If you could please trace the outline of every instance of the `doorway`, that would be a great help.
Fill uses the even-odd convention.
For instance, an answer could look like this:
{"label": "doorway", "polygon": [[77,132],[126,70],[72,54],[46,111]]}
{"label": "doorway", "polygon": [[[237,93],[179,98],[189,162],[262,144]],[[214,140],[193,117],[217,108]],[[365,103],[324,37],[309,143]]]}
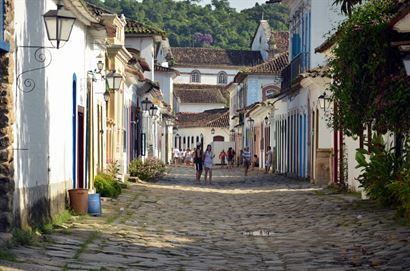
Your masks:
{"label": "doorway", "polygon": [[78,140],[77,149],[77,153],[78,157],[77,162],[77,178],[78,188],[85,188],[84,185],[84,107],[82,106],[78,106],[77,121],[78,132],[77,136]]}

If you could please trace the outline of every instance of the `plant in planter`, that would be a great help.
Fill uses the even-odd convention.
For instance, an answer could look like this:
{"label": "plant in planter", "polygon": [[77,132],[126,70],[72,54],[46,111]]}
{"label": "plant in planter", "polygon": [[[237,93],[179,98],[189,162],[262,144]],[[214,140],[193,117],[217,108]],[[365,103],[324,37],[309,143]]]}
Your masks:
{"label": "plant in planter", "polygon": [[143,161],[139,159],[134,160],[130,163],[129,168],[129,173],[131,177],[137,177],[142,180],[145,181],[154,181],[164,176],[166,169],[165,164],[160,160],[152,158],[150,158],[144,161]]}

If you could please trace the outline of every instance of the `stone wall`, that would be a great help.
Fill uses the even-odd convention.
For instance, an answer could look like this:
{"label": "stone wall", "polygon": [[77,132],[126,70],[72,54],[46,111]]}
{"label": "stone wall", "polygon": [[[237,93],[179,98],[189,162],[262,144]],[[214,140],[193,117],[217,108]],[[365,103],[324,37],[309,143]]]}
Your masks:
{"label": "stone wall", "polygon": [[14,121],[13,95],[12,86],[13,81],[14,61],[13,55],[14,51],[14,0],[5,0],[5,27],[4,38],[10,45],[10,52],[4,52],[0,51],[0,232],[5,232],[10,231],[13,224],[13,196],[15,187],[14,182],[13,153],[13,130],[12,125]]}

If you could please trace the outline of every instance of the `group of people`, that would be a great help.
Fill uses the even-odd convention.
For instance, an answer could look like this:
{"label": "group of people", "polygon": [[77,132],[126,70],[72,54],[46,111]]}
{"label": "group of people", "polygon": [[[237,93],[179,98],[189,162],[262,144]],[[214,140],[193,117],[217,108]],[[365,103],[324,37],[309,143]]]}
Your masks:
{"label": "group of people", "polygon": [[[188,159],[189,164],[191,162],[190,158],[187,158],[187,153],[192,158],[192,162],[194,163],[196,172],[196,176],[195,183],[200,185],[201,181],[202,172],[205,171],[204,180],[204,184],[212,184],[212,170],[214,166],[214,161],[215,155],[212,150],[212,146],[208,144],[205,153],[201,147],[200,142],[192,152],[188,151],[186,152],[184,160]],[[257,155],[252,156],[248,146],[240,153],[240,164],[242,164],[244,168],[244,175],[247,176],[250,167],[252,166],[252,169],[259,166],[259,160]],[[219,156],[222,166],[226,165],[225,164],[225,158],[227,161],[227,167],[231,169],[234,165],[235,159],[235,151],[231,148],[229,148],[228,151],[222,150]],[[269,173],[273,164],[273,154],[272,150],[269,145],[265,154],[265,174]]]}

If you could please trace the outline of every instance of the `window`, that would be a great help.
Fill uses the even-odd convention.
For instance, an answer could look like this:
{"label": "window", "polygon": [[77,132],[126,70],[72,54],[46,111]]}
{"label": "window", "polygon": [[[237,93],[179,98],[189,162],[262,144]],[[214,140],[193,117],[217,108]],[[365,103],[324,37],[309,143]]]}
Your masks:
{"label": "window", "polygon": [[194,83],[200,83],[201,81],[201,75],[199,71],[195,70],[196,71],[192,71],[191,76],[191,82]]}
{"label": "window", "polygon": [[4,42],[4,31],[5,27],[4,26],[5,17],[4,0],[0,0],[0,52],[4,51],[7,52],[9,51],[9,42],[8,44],[5,40]]}
{"label": "window", "polygon": [[227,76],[226,72],[222,72],[224,71],[220,72],[219,71],[218,78],[218,84],[227,84]]}

